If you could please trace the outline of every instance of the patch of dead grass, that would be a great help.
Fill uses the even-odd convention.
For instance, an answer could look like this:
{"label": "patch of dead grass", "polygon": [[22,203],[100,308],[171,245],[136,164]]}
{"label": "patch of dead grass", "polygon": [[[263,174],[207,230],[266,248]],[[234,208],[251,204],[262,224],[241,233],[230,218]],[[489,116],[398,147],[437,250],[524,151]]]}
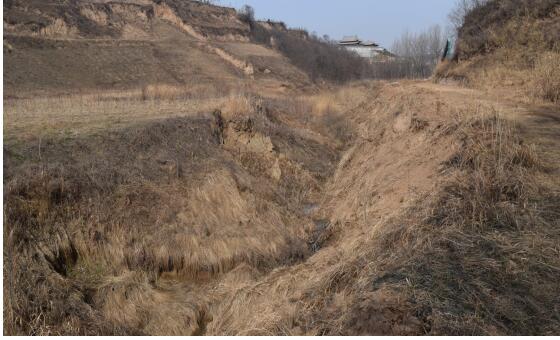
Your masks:
{"label": "patch of dead grass", "polygon": [[544,334],[560,327],[560,321],[550,314],[557,302],[558,290],[553,283],[556,279],[559,262],[553,246],[560,238],[546,209],[559,210],[558,201],[551,207],[550,195],[555,195],[536,181],[544,167],[532,146],[521,144],[516,136],[515,127],[495,114],[465,122],[458,133],[464,144],[459,153],[447,164],[458,171],[457,176],[444,185],[442,193],[424,198],[425,203],[417,205],[403,218],[398,218],[376,236],[375,244],[385,252],[397,251],[398,255],[389,255],[376,267],[383,268],[382,275],[375,271],[370,274],[378,277],[377,282],[396,284],[406,278],[411,301],[415,303],[417,313],[425,318],[427,330],[432,334]]}
{"label": "patch of dead grass", "polygon": [[205,86],[197,87],[179,87],[167,85],[151,85],[139,90],[118,91],[112,92],[108,91],[78,95],[47,97],[40,97],[25,99],[4,99],[4,140],[25,140],[33,137],[54,135],[68,137],[74,137],[84,134],[103,132],[107,129],[112,129],[126,127],[139,122],[182,116],[195,116],[209,113],[223,105],[228,98],[228,94]]}
{"label": "patch of dead grass", "polygon": [[532,92],[535,97],[548,101],[555,102],[560,102],[560,53],[546,53],[537,60],[532,75],[531,80]]}
{"label": "patch of dead grass", "polygon": [[260,105],[258,99],[247,94],[234,94],[229,96],[222,106],[221,111],[225,119],[230,120],[234,120],[239,119],[245,117],[249,117],[255,114],[258,105]]}

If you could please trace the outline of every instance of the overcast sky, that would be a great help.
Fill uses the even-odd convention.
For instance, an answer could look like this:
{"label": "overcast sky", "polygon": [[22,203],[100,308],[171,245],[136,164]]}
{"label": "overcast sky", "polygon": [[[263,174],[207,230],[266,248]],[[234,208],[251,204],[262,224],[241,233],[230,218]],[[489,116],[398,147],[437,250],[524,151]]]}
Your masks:
{"label": "overcast sky", "polygon": [[363,40],[374,40],[389,49],[394,41],[404,30],[415,31],[420,31],[434,24],[440,24],[444,29],[447,25],[447,15],[457,0],[218,0],[219,5],[238,8],[246,4],[254,7],[257,19],[271,19],[284,21],[288,26],[305,28],[310,32],[315,32],[321,36],[327,34],[333,39],[339,40],[345,35],[358,35]]}

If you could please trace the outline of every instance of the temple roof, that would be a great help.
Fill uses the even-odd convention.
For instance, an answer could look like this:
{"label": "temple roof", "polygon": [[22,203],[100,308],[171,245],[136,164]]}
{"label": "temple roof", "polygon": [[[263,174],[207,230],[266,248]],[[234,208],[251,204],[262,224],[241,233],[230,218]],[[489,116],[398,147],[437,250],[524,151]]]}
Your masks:
{"label": "temple roof", "polygon": [[338,43],[343,44],[359,44],[360,42],[359,38],[356,36],[344,36],[342,40]]}
{"label": "temple roof", "polygon": [[380,46],[376,43],[372,41],[366,41],[362,42],[358,37],[359,36],[353,35],[355,36],[344,36],[342,40],[338,41],[340,45],[352,45],[361,46],[374,47],[378,47]]}
{"label": "temple roof", "polygon": [[355,36],[344,36],[342,40],[340,41],[343,42],[349,42],[360,41],[358,37],[354,35]]}
{"label": "temple roof", "polygon": [[370,46],[376,47],[380,46],[376,43],[372,41],[363,41],[365,42],[361,42],[361,45],[366,46]]}

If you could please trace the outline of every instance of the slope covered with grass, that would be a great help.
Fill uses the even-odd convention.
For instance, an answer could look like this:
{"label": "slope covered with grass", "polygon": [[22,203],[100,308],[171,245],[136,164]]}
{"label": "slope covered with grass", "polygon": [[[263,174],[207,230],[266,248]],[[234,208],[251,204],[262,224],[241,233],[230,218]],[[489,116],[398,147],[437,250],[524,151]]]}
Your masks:
{"label": "slope covered with grass", "polygon": [[506,91],[515,92],[517,96],[524,97],[526,101],[539,100],[547,102],[558,102],[560,97],[559,70],[558,64],[560,59],[560,2],[556,0],[525,1],[521,0],[491,0],[470,12],[465,18],[463,26],[458,30],[458,39],[456,61],[440,65],[435,77],[439,79],[445,78],[457,80],[474,87],[484,89],[500,87]]}

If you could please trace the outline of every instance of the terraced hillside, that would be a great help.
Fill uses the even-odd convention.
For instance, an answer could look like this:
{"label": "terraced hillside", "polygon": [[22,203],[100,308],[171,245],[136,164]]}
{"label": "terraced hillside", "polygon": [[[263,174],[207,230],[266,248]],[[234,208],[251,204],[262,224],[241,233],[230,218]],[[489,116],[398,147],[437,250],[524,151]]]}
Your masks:
{"label": "terraced hillside", "polygon": [[288,62],[285,58],[275,51],[249,43],[249,26],[238,20],[235,10],[207,5],[192,1],[75,1],[49,1],[11,1],[6,4],[4,18],[4,56],[5,64],[4,81],[7,96],[20,96],[24,93],[64,93],[87,92],[98,88],[109,89],[135,89],[151,84],[165,84],[191,87],[206,86],[225,92],[245,85],[288,90],[310,86],[307,76]]}

